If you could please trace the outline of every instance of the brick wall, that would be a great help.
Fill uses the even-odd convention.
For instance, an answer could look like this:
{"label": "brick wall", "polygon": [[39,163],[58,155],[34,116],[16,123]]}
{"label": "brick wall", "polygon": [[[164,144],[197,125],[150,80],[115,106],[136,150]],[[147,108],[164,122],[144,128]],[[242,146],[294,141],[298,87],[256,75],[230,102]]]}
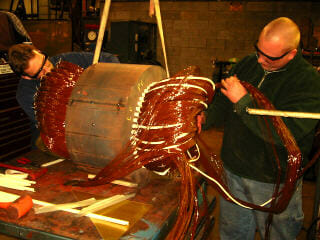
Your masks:
{"label": "brick wall", "polygon": [[[305,41],[311,41],[307,33],[313,29],[313,45],[317,41],[320,46],[320,3],[306,1],[286,2],[242,2],[242,10],[238,11],[230,11],[230,2],[211,2],[207,1],[203,2],[160,1],[161,10],[167,51],[169,69],[172,74],[183,69],[189,65],[196,65],[200,66],[202,76],[212,77],[213,68],[211,63],[213,58],[220,60],[227,60],[234,57],[241,58],[249,53],[253,51],[253,45],[258,36],[260,31],[264,25],[273,19],[282,16],[290,17],[299,25],[302,31],[302,36]],[[145,2],[112,2],[109,17],[109,21],[124,21],[133,20],[149,22],[156,22],[154,17],[152,18],[148,17],[149,1]],[[161,45],[158,37],[157,50],[157,57],[159,61],[163,63],[163,55],[161,51]]]}
{"label": "brick wall", "polygon": [[[313,1],[286,1],[282,2],[270,1],[234,1],[243,3],[240,11],[231,11],[230,7],[231,1],[168,1],[160,0],[160,4],[170,73],[174,73],[181,70],[189,65],[197,65],[201,67],[201,76],[212,77],[213,68],[211,63],[214,58],[224,61],[234,57],[241,58],[249,53],[253,51],[253,44],[257,38],[262,27],[267,23],[273,19],[282,16],[290,17],[298,24],[302,32],[302,39],[305,46],[309,48],[320,47],[320,3]],[[155,18],[150,18],[148,14],[149,6],[149,1],[137,2],[112,2],[109,17],[109,21],[124,21],[133,20],[156,23]],[[48,0],[40,0],[40,18],[51,19],[50,14],[48,12]],[[158,36],[157,51],[157,58],[163,64],[163,54],[161,50],[161,45]],[[0,1],[0,8],[5,9],[9,8],[8,1]]]}

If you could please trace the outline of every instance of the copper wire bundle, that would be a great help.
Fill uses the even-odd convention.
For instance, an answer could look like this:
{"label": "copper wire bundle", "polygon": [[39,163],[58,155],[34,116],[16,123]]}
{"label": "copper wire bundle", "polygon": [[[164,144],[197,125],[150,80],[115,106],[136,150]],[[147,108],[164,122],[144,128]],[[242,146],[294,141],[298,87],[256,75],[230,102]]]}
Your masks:
{"label": "copper wire bundle", "polygon": [[37,119],[41,133],[42,140],[48,149],[54,153],[66,158],[68,158],[69,154],[66,146],[65,133],[65,124],[66,108],[74,85],[83,71],[83,68],[71,63],[62,61],[49,73],[46,76],[44,81],[41,81],[41,85],[35,97],[35,110]]}

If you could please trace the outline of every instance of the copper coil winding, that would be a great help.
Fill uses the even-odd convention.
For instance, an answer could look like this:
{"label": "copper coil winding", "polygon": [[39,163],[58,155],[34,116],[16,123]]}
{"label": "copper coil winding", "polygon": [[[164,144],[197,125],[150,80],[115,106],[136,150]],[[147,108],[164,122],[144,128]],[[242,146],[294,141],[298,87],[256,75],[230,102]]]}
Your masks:
{"label": "copper coil winding", "polygon": [[83,70],[82,68],[74,64],[67,62],[60,62],[45,78],[41,83],[41,85],[35,97],[35,108],[37,120],[38,122],[42,140],[49,150],[63,157],[68,158],[69,156],[65,139],[65,123],[66,109],[73,87],[78,79]]}

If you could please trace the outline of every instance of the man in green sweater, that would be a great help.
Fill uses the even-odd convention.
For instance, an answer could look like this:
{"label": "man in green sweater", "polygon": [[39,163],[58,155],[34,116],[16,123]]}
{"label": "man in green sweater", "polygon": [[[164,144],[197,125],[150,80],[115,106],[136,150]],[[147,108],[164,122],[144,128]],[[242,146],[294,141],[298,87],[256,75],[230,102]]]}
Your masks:
{"label": "man in green sweater", "polygon": [[[253,99],[244,87],[240,81],[248,82],[261,91],[273,104],[277,110],[320,113],[320,76],[310,64],[304,60],[299,48],[300,38],[300,32],[298,26],[290,19],[282,17],[272,21],[263,28],[255,45],[256,53],[248,56],[243,59],[231,70],[230,77],[222,80],[222,88],[204,115],[202,126],[203,130],[223,123],[224,129],[223,145],[221,151],[221,157],[225,168],[230,191],[236,197],[248,202],[260,205],[271,198],[277,173],[277,166],[274,155],[270,147],[270,142],[264,136],[260,126],[261,117],[247,114],[246,108],[254,108]],[[253,239],[257,228],[262,239],[265,231],[265,225],[268,213],[256,210],[248,210],[221,198],[220,211],[220,239]],[[302,181],[298,181],[296,190],[293,195],[286,210],[279,214],[274,215],[269,239],[295,239],[300,231],[303,222],[302,201],[301,195]],[[303,164],[308,161],[307,156],[310,151],[317,121],[312,119],[290,118],[282,118],[295,138],[302,152]],[[274,131],[272,131],[275,144],[280,161],[282,172],[281,178],[284,180],[288,157],[286,149]]]}

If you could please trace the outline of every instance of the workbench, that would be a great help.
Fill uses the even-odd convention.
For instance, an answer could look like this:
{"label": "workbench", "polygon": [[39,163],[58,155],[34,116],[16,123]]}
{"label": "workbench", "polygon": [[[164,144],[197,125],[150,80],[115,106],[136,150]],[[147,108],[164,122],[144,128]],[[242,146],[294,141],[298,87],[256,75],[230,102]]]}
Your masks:
{"label": "workbench", "polygon": [[[20,191],[7,188],[0,187],[1,191],[17,194],[19,195],[28,194],[34,199],[51,203],[58,204],[79,201],[93,196],[105,198],[118,194],[127,194],[136,192],[135,198],[126,201],[131,206],[129,210],[120,206],[118,214],[121,219],[121,211],[125,211],[125,215],[142,214],[134,224],[130,223],[130,227],[122,235],[120,239],[164,239],[173,226],[176,215],[179,198],[179,182],[171,179],[160,177],[153,177],[147,185],[138,189],[113,184],[109,184],[93,187],[88,187],[66,186],[64,184],[67,180],[76,179],[87,179],[88,173],[80,169],[70,160],[65,161],[49,167],[47,173],[36,180],[35,188],[35,192]],[[0,232],[21,239],[39,239],[43,240],[56,239],[83,239],[87,240],[108,239],[119,239],[118,237],[113,237],[107,234],[102,237],[96,226],[90,218],[85,216],[80,217],[75,214],[63,211],[57,211],[39,214],[35,214],[34,209],[31,209],[26,215],[17,220],[9,219],[8,217],[0,215]],[[39,151],[33,151],[24,155],[34,164],[39,164],[55,160],[58,158]],[[207,225],[211,230],[214,219],[209,217],[209,213],[213,210],[215,203],[215,199],[211,199],[209,206],[209,212],[203,219],[197,230],[205,235],[209,233],[208,229],[200,231],[203,227],[206,220],[210,221],[211,227]],[[202,186],[205,186],[205,181],[202,181]],[[9,162],[14,163],[15,159]],[[27,167],[26,164],[22,167]]]}

